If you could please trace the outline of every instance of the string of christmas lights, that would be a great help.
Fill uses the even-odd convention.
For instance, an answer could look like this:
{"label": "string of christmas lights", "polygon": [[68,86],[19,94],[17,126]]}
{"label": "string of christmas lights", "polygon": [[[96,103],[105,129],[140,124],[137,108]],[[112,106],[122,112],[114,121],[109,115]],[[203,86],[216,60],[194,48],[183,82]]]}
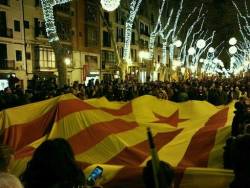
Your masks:
{"label": "string of christmas lights", "polygon": [[[237,18],[238,24],[243,41],[241,41],[236,45],[235,46],[237,50],[236,54],[233,54],[233,55],[231,58],[230,67],[230,71],[236,74],[240,72],[241,71],[248,71],[250,68],[250,17],[248,8],[246,0],[244,3],[245,7],[245,15],[243,14],[234,1],[232,1],[235,8],[237,12]],[[231,56],[232,54],[228,54]]]}
{"label": "string of christmas lights", "polygon": [[134,20],[141,4],[142,0],[132,0],[131,4],[130,5],[129,17],[128,18],[125,25],[126,26],[125,31],[125,39],[124,52],[123,59],[128,61],[130,58],[130,48],[132,36],[132,33]]}
{"label": "string of christmas lights", "polygon": [[46,31],[48,37],[48,41],[51,42],[59,41],[59,38],[57,34],[55,23],[54,13],[53,9],[55,5],[58,5],[66,3],[72,1],[70,0],[41,0],[42,8],[44,16],[45,21]]}
{"label": "string of christmas lights", "polygon": [[156,38],[159,34],[162,28],[162,25],[161,20],[162,14],[166,1],[167,0],[163,0],[162,5],[161,3],[161,8],[159,9],[159,13],[156,25],[155,26],[153,31],[151,32],[150,37],[148,48],[149,48],[150,60],[153,58],[153,54],[155,45],[155,40]]}

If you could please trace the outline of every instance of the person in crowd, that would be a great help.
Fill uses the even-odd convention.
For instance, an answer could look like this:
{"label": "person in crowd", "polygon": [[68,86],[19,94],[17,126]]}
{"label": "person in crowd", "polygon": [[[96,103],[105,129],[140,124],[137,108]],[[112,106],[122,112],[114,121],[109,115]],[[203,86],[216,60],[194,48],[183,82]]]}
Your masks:
{"label": "person in crowd", "polygon": [[234,136],[238,136],[242,131],[242,126],[247,114],[247,111],[246,98],[242,97],[241,96],[239,101],[235,103],[235,108],[236,110],[234,111],[235,115],[233,119],[232,126],[232,130],[231,135]]}
{"label": "person in crowd", "polygon": [[230,188],[249,188],[250,186],[250,159],[249,161],[250,155],[250,135],[248,134],[244,135],[242,135],[237,137],[234,142],[232,149],[232,165],[234,172],[235,176],[230,186]]}
{"label": "person in crowd", "polygon": [[14,158],[14,152],[9,146],[4,144],[0,144],[0,172],[8,172],[9,170],[10,165]]}
{"label": "person in crowd", "polygon": [[28,163],[26,168],[20,178],[25,188],[50,188],[60,185],[60,188],[68,188],[79,187],[84,186],[85,182],[85,176],[81,169],[78,166],[74,158],[74,155],[70,145],[65,139],[61,138],[57,138],[53,140],[48,140],[42,143],[35,151],[32,158]]}
{"label": "person in crowd", "polygon": [[[159,188],[173,188],[174,178],[174,171],[170,164],[167,163],[163,161],[160,161],[159,164],[159,171],[157,175],[158,178]],[[147,164],[143,169],[143,179],[145,187],[146,188],[155,188],[155,183],[154,179],[152,162],[150,159],[147,163]]]}
{"label": "person in crowd", "polygon": [[0,188],[23,188],[23,187],[19,179],[13,175],[9,174],[10,173],[5,173],[1,172],[0,175]]}
{"label": "person in crowd", "polygon": [[233,91],[233,96],[231,97],[235,100],[239,100],[240,94],[241,96],[241,91],[240,91],[238,86],[237,85]]}

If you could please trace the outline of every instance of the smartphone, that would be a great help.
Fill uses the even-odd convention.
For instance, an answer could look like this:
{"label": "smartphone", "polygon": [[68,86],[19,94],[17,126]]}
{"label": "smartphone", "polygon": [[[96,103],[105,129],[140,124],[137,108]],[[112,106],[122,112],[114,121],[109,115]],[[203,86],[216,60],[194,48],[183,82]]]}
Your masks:
{"label": "smartphone", "polygon": [[99,166],[97,166],[90,174],[87,179],[87,185],[93,186],[94,185],[95,185],[96,180],[101,177],[101,176],[103,172],[103,168]]}

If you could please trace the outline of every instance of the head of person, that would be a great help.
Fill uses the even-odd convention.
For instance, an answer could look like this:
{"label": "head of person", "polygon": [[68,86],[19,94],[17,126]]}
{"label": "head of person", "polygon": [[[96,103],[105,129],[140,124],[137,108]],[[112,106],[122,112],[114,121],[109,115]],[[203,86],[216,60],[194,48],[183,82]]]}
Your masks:
{"label": "head of person", "polygon": [[7,172],[9,168],[9,166],[11,162],[14,158],[14,152],[8,145],[0,144],[0,172]]}
{"label": "head of person", "polygon": [[12,175],[8,173],[0,173],[0,187],[3,188],[23,188],[23,187],[19,179],[13,175]]}
{"label": "head of person", "polygon": [[250,154],[250,135],[248,134],[244,134],[246,135],[242,135],[238,136],[233,145],[232,149],[233,157],[232,155],[233,163],[233,168],[235,171],[235,173],[244,173],[248,174],[249,177],[250,175],[250,160],[249,162]]}
{"label": "head of person", "polygon": [[[167,163],[163,161],[160,161],[159,164],[159,170],[157,176],[158,176],[159,188],[172,188],[173,184],[174,176],[174,171],[170,164]],[[153,171],[152,160],[148,161],[146,166],[144,167],[143,172],[143,179],[145,187],[146,188],[155,188],[155,184]]]}
{"label": "head of person", "polygon": [[85,177],[81,169],[78,167],[74,158],[74,155],[70,145],[64,138],[58,138],[53,140],[48,140],[42,143],[35,151],[32,158],[28,163],[26,169],[20,178],[23,183],[25,188],[52,187],[60,183],[61,187],[70,188],[81,186],[85,184]]}

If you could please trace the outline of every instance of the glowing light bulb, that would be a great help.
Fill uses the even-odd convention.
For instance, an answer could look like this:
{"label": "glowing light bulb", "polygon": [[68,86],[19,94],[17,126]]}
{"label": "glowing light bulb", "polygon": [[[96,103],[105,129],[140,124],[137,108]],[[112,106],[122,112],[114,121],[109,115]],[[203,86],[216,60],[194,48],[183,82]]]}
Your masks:
{"label": "glowing light bulb", "polygon": [[201,49],[205,47],[206,45],[206,41],[203,39],[199,39],[196,44],[197,48]]}
{"label": "glowing light bulb", "polygon": [[179,48],[180,47],[182,46],[182,41],[178,40],[176,41],[175,41],[174,45]]}
{"label": "glowing light bulb", "polygon": [[101,0],[101,4],[103,9],[109,12],[111,12],[117,9],[120,5],[120,0]]}
{"label": "glowing light bulb", "polygon": [[232,37],[231,39],[230,37],[229,44],[233,46],[234,45],[236,45],[237,41],[238,40],[234,37]]}
{"label": "glowing light bulb", "polygon": [[231,46],[229,49],[229,53],[232,55],[236,53],[237,51],[237,47],[235,46]]}
{"label": "glowing light bulb", "polygon": [[212,47],[210,47],[208,51],[210,53],[214,53],[215,51],[216,50]]}
{"label": "glowing light bulb", "polygon": [[189,55],[193,55],[197,52],[196,51],[194,47],[190,47],[192,48],[189,48],[188,53]]}

